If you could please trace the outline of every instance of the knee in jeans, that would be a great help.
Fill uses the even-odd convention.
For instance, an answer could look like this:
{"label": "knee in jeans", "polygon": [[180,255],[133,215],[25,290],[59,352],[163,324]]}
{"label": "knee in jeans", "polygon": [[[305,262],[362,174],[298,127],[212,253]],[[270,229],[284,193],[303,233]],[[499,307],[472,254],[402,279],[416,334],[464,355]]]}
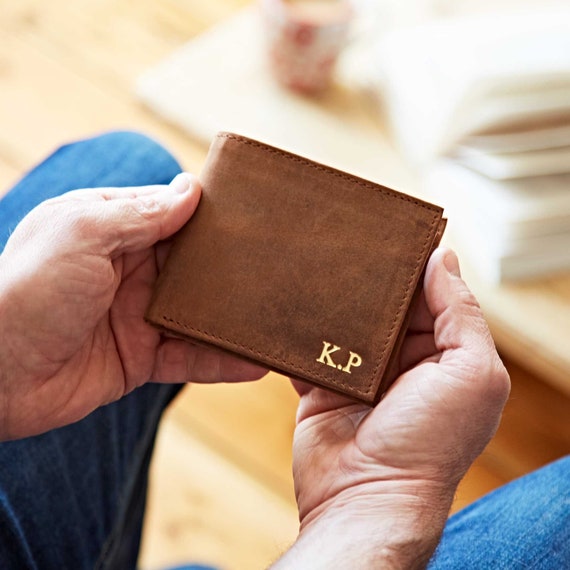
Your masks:
{"label": "knee in jeans", "polygon": [[[172,154],[162,145],[147,135],[134,131],[110,131],[82,141],[61,147],[56,154],[65,155],[72,154],[80,161],[87,161],[89,169],[98,171],[99,185],[130,185],[161,184],[168,183],[181,169],[179,164]],[[82,169],[79,164],[77,170]]]}
{"label": "knee in jeans", "polygon": [[119,150],[128,149],[133,153],[137,155],[144,155],[147,160],[163,160],[167,157],[171,160],[175,160],[170,152],[156,140],[145,134],[137,131],[123,130],[116,130],[103,133],[82,142],[88,143],[93,142],[109,148]]}

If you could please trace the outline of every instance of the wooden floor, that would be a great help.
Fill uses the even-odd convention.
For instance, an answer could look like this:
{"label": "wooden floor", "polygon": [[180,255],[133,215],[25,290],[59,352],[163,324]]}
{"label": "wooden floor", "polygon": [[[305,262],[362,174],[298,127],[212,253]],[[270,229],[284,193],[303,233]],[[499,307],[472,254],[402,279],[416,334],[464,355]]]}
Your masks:
{"label": "wooden floor", "polygon": [[[135,128],[160,138],[181,158],[187,170],[198,171],[205,151],[182,134],[155,118],[134,100],[131,87],[139,74],[188,39],[247,3],[242,0],[73,0],[17,0],[0,0],[0,188],[4,189],[45,154],[63,142],[113,128]],[[213,563],[227,569],[263,568],[279,555],[295,537],[297,523],[290,472],[290,447],[297,398],[285,379],[273,375],[256,385],[187,387],[167,415],[160,434],[152,470],[151,487],[141,563],[144,569],[160,568],[166,564],[191,560]],[[570,444],[569,400],[513,362],[508,362],[514,388],[498,434],[462,483],[453,509],[460,508],[491,489],[569,452]]]}

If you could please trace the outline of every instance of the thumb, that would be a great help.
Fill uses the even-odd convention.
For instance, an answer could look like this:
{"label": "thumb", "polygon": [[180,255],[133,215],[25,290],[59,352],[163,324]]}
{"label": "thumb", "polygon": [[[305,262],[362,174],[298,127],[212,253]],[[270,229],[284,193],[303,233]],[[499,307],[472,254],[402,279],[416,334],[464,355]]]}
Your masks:
{"label": "thumb", "polygon": [[457,256],[452,250],[445,248],[438,248],[429,260],[424,283],[424,289],[427,306],[434,319],[434,338],[437,349],[442,355],[439,363],[453,376],[459,376],[476,385],[487,380],[487,396],[502,402],[507,397],[509,389],[508,375],[497,353],[493,339],[478,302],[461,277]]}
{"label": "thumb", "polygon": [[201,190],[198,180],[190,174],[181,173],[167,186],[158,185],[136,188],[101,189],[100,194],[104,200],[97,215],[99,226],[95,237],[99,239],[102,251],[114,257],[121,254],[141,250],[169,237],[181,228],[193,214],[200,200]]}
{"label": "thumb", "polygon": [[442,351],[463,347],[470,348],[495,348],[492,339],[478,302],[461,277],[458,259],[455,253],[447,248],[438,248],[431,257],[427,267],[424,285],[424,290],[427,306],[434,319],[434,331],[437,348]]}
{"label": "thumb", "polygon": [[43,202],[31,211],[18,225],[9,239],[3,253],[3,258],[17,252],[19,257],[30,262],[30,266],[50,259],[70,250],[87,249],[89,253],[113,257],[144,249],[170,236],[180,229],[193,214],[200,200],[201,188],[196,178],[186,173],[181,173],[168,185],[115,188],[98,188],[75,190]]}

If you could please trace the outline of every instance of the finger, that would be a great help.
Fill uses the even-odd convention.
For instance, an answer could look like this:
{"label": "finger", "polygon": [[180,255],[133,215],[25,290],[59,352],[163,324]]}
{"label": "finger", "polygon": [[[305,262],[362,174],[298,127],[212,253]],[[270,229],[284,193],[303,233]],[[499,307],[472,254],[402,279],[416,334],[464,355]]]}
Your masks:
{"label": "finger", "polygon": [[81,201],[88,201],[101,200],[105,201],[127,199],[135,199],[138,197],[151,195],[159,191],[163,191],[166,185],[151,185],[136,187],[116,187],[86,188],[78,189],[70,192],[65,195],[61,195]]}
{"label": "finger", "polygon": [[169,185],[156,185],[137,187],[84,189],[73,191],[44,203],[43,216],[53,218],[59,216],[63,222],[57,225],[66,227],[66,236],[76,243],[88,244],[98,254],[117,256],[146,248],[174,234],[193,214],[199,201],[201,190],[197,178],[187,173],[181,173],[173,179]]}
{"label": "finger", "polygon": [[493,341],[479,305],[475,297],[461,278],[458,260],[454,252],[446,248],[438,248],[434,253],[427,266],[425,282],[425,293],[427,306],[434,319],[434,331],[436,339],[436,345],[439,350],[453,349],[461,346],[494,348]]}
{"label": "finger", "polygon": [[291,378],[290,377],[290,381],[293,387],[297,393],[301,397],[309,392],[313,387],[312,385],[302,381]]}
{"label": "finger", "polygon": [[412,313],[408,330],[415,333],[433,332],[434,322],[434,318],[427,305],[425,298],[425,293],[422,289],[417,303]]}
{"label": "finger", "polygon": [[165,339],[158,349],[152,381],[166,383],[181,383],[190,382],[201,383],[240,382],[258,380],[268,372],[266,368],[215,349],[201,347],[179,339]]}
{"label": "finger", "polygon": [[155,248],[156,262],[159,274],[161,272],[168,257],[172,244],[172,240],[169,239],[161,241]]}
{"label": "finger", "polygon": [[72,250],[90,254],[118,256],[122,253],[140,250],[168,237],[177,231],[191,217],[197,206],[201,192],[199,184],[193,176],[185,173],[179,175],[167,186],[148,186],[137,188],[113,188],[76,190],[43,202],[28,214],[15,230],[5,248],[6,253],[16,249],[27,252],[22,256],[49,259],[56,255]]}
{"label": "finger", "polygon": [[118,198],[106,201],[106,214],[102,222],[108,230],[106,242],[107,249],[114,255],[136,251],[150,246],[169,237],[179,230],[190,218],[198,205],[201,191],[197,179],[189,174],[184,173],[177,175],[167,187],[158,186],[154,192],[147,193],[148,188],[143,188],[141,192],[136,192],[134,197]]}
{"label": "finger", "polygon": [[[337,412],[342,409],[344,413],[362,412],[366,415],[371,409],[369,406],[355,402],[354,400],[346,396],[315,386],[291,379],[291,381],[301,397],[298,408],[296,422],[300,423],[306,419],[322,414],[330,412]],[[353,421],[353,428],[355,426]]]}
{"label": "finger", "polygon": [[425,282],[426,302],[435,320],[434,329],[435,346],[442,354],[440,364],[448,373],[450,377],[456,377],[468,382],[488,382],[493,393],[487,395],[498,400],[506,399],[509,389],[508,375],[498,355],[490,332],[478,302],[461,278],[458,260],[454,252],[446,248],[438,248],[428,263]]}
{"label": "finger", "polygon": [[400,352],[399,374],[428,359],[431,361],[438,361],[441,355],[436,346],[433,333],[419,333],[415,334],[407,334],[403,342]]}

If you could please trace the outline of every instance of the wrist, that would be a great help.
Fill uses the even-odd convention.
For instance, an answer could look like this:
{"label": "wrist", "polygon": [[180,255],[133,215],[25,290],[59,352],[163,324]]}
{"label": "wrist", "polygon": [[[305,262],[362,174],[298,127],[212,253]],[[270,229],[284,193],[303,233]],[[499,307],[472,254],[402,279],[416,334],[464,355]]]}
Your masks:
{"label": "wrist", "polygon": [[311,513],[302,519],[299,537],[293,546],[273,568],[279,570],[303,568],[322,569],[334,567],[393,570],[412,570],[425,568],[437,546],[448,515],[455,489],[454,487],[440,491],[408,490],[386,496],[377,494],[374,489],[359,489],[357,494],[353,492],[344,492],[322,508],[319,513]]}

